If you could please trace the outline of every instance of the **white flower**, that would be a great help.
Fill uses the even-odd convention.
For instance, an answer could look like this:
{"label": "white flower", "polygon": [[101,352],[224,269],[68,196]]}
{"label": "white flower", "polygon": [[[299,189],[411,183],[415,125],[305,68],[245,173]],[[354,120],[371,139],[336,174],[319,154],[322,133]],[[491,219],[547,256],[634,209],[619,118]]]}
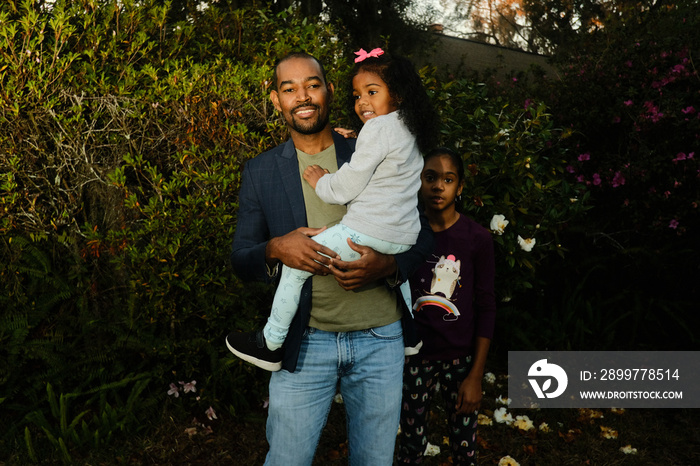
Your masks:
{"label": "white flower", "polygon": [[496,379],[495,375],[491,372],[487,372],[484,376],[483,380],[487,383],[492,384],[494,383]]}
{"label": "white flower", "polygon": [[505,215],[497,214],[492,217],[490,224],[490,229],[498,235],[502,235],[505,229],[509,222],[509,221],[505,219]]}
{"label": "white flower", "polygon": [[205,411],[205,413],[209,420],[218,419],[214,410],[211,406]]}
{"label": "white flower", "polygon": [[622,453],[627,454],[637,454],[637,449],[632,447],[630,446],[632,445],[627,445],[623,447],[622,447],[619,449]]}
{"label": "white flower", "polygon": [[478,425],[493,425],[493,422],[491,418],[484,414],[479,413],[478,416],[477,421]]}
{"label": "white flower", "polygon": [[529,252],[532,250],[535,245],[536,242],[535,238],[527,238],[525,239],[518,235],[517,239],[520,246],[524,251]]}
{"label": "white flower", "polygon": [[196,392],[196,388],[195,386],[197,382],[194,380],[190,381],[192,382],[186,383],[185,383],[181,381],[179,382],[183,387],[183,392],[185,393],[192,392]]}
{"label": "white flower", "polygon": [[170,388],[167,393],[168,395],[172,395],[176,398],[179,397],[179,387],[177,387],[174,383],[170,383]]}
{"label": "white flower", "polygon": [[522,416],[518,415],[515,420],[513,424],[516,427],[522,430],[526,431],[530,430],[535,428],[534,427],[533,422],[525,415]]}
{"label": "white flower", "polygon": [[509,426],[513,421],[513,419],[511,414],[507,412],[505,407],[497,408],[494,412],[494,419],[499,423],[505,423]]}
{"label": "white flower", "polygon": [[499,397],[495,399],[496,403],[502,404],[507,406],[510,405],[512,400],[509,398],[503,398],[502,395],[499,395]]}
{"label": "white flower", "polygon": [[425,453],[424,451],[424,456],[436,456],[440,454],[440,447],[428,443],[426,446]]}
{"label": "white flower", "polygon": [[542,422],[539,427],[539,430],[546,433],[551,431],[551,430],[546,422]]}
{"label": "white flower", "polygon": [[342,395],[339,393],[337,393],[334,398],[334,402],[339,404],[343,404],[344,402]]}
{"label": "white flower", "polygon": [[520,466],[520,465],[515,459],[508,455],[504,456],[506,457],[502,457],[499,461],[498,466]]}

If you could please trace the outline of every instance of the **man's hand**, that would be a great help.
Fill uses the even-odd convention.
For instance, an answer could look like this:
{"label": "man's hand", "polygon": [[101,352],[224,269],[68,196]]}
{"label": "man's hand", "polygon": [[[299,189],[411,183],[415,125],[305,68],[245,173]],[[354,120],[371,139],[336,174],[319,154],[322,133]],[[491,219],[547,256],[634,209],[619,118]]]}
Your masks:
{"label": "man's hand", "polygon": [[328,275],[330,272],[327,266],[331,263],[331,258],[340,258],[337,254],[329,248],[321,245],[310,238],[324,231],[327,227],[319,228],[315,228],[301,227],[283,236],[270,239],[266,248],[266,259],[269,261],[279,260],[285,265],[289,267],[310,272],[317,275]]}
{"label": "man's hand", "polygon": [[334,276],[341,287],[346,290],[353,290],[373,282],[384,279],[389,276],[395,274],[397,266],[393,256],[379,253],[368,247],[355,244],[349,238],[347,241],[350,247],[361,255],[359,259],[349,262],[334,258],[331,262],[329,269]]}
{"label": "man's hand", "polygon": [[303,174],[303,178],[310,184],[313,189],[315,189],[317,183],[320,178],[329,173],[329,170],[324,169],[317,165],[309,165],[305,170]]}

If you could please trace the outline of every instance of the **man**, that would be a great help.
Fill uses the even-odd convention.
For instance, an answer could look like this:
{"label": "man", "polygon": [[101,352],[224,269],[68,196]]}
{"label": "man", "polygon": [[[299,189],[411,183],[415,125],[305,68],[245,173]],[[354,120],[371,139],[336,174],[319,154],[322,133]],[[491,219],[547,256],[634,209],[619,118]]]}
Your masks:
{"label": "man", "polygon": [[296,53],[283,58],[275,68],[271,98],[276,109],[282,113],[291,136],[289,141],[249,161],[244,169],[239,197],[238,221],[231,256],[235,271],[243,279],[274,281],[281,264],[315,273],[314,277],[305,284],[297,312],[285,343],[282,370],[271,374],[267,437],[270,447],[265,464],[275,466],[305,466],[311,463],[334,396],[339,387],[344,400],[348,422],[349,456],[351,465],[391,465],[400,412],[404,350],[401,318],[408,313],[403,302],[386,283],[398,284],[425,260],[432,248],[432,234],[426,222],[417,243],[408,253],[388,257],[361,245],[350,245],[362,255],[358,261],[346,262],[338,259],[333,251],[318,244],[310,238],[341,219],[346,208],[323,203],[300,175],[306,166],[316,164],[333,172],[350,158],[355,142],[333,132],[329,123],[329,104],[333,96],[333,84],[327,83],[323,66],[309,54]]}

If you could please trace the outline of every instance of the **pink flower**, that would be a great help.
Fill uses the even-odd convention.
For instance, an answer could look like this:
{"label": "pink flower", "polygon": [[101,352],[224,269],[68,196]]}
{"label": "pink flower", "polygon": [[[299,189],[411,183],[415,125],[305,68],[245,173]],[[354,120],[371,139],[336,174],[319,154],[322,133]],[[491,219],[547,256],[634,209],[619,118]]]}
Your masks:
{"label": "pink flower", "polygon": [[533,101],[529,98],[525,100],[524,105],[524,109],[528,109],[533,103]]}
{"label": "pink flower", "polygon": [[686,160],[687,158],[686,154],[682,152],[679,152],[676,157],[672,160],[675,164],[676,163],[683,160]]}
{"label": "pink flower", "polygon": [[614,175],[612,182],[612,186],[614,187],[618,187],[624,185],[626,180],[625,179],[623,175],[618,171]]}
{"label": "pink flower", "polygon": [[684,109],[680,110],[685,114],[694,114],[696,111],[693,106],[689,106]]}
{"label": "pink flower", "polygon": [[574,168],[572,165],[568,165],[566,168],[567,172],[571,174],[575,173],[575,169]]}
{"label": "pink flower", "polygon": [[579,161],[586,161],[590,160],[590,154],[588,153],[583,153],[579,155],[578,158]]}
{"label": "pink flower", "polygon": [[601,184],[601,179],[598,173],[594,173],[593,176],[593,185],[597,186]]}
{"label": "pink flower", "polygon": [[632,100],[628,100],[623,102],[625,106],[629,106],[628,107],[633,105],[633,101]]}
{"label": "pink flower", "polygon": [[643,103],[646,110],[646,117],[655,123],[659,121],[661,117],[663,117],[663,113],[659,112],[659,107],[655,105],[650,101]]}
{"label": "pink flower", "polygon": [[217,419],[216,413],[215,413],[214,409],[210,406],[205,412],[209,420]]}
{"label": "pink flower", "polygon": [[680,64],[675,66],[674,66],[671,71],[673,73],[682,73],[684,70],[685,72],[685,66]]}
{"label": "pink flower", "polygon": [[168,395],[172,395],[177,398],[178,396],[179,398],[179,387],[173,383],[170,383],[170,388],[167,393]]}
{"label": "pink flower", "polygon": [[672,219],[669,224],[669,228],[676,229],[678,228],[679,223],[676,219]]}

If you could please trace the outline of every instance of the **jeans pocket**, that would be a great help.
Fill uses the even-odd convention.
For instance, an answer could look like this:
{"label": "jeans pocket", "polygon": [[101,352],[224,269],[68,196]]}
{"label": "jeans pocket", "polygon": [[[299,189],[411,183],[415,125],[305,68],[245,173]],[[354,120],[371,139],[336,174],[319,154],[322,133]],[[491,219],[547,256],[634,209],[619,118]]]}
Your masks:
{"label": "jeans pocket", "polygon": [[402,322],[399,321],[383,326],[371,328],[367,330],[368,333],[378,339],[389,341],[397,340],[403,338],[403,332],[401,323]]}

